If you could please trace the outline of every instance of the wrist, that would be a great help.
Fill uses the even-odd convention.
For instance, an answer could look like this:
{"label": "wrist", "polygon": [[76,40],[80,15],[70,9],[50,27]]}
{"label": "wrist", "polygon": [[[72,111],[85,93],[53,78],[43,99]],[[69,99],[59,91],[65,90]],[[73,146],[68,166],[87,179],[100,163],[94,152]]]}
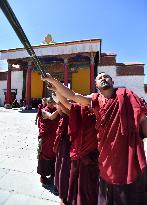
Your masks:
{"label": "wrist", "polygon": [[53,83],[55,79],[51,76],[47,77],[46,79],[49,83]]}
{"label": "wrist", "polygon": [[56,84],[57,81],[58,80],[52,77],[52,80],[51,78],[50,82],[52,85]]}

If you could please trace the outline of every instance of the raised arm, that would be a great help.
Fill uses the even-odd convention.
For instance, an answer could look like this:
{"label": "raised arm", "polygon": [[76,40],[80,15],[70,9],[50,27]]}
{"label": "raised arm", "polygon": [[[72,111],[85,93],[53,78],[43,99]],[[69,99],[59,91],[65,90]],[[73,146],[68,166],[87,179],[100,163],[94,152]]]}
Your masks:
{"label": "raised arm", "polygon": [[58,92],[56,92],[56,95],[59,101],[66,109],[70,110],[71,108],[71,103],[68,101],[70,100],[68,100],[62,95]]}
{"label": "raised arm", "polygon": [[61,103],[59,103],[58,106],[62,112],[63,113],[64,113],[68,115],[69,115],[69,109],[66,107]]}
{"label": "raised arm", "polygon": [[59,113],[57,109],[55,112],[51,113],[44,110],[42,110],[42,118],[44,119],[48,119],[53,120],[57,117]]}
{"label": "raised arm", "polygon": [[75,93],[74,91],[68,88],[61,83],[57,80],[53,78],[50,74],[47,74],[47,77],[43,78],[42,76],[42,80],[44,81],[47,81],[51,83],[56,89],[58,93],[59,93],[67,99],[74,101],[81,104],[82,105],[87,106],[91,104],[91,98],[86,96],[84,96],[80,94]]}

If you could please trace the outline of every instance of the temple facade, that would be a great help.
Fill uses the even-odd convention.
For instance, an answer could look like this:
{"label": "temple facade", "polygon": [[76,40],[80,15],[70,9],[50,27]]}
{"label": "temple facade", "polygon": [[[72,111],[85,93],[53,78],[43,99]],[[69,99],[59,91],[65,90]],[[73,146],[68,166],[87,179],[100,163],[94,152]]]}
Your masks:
{"label": "temple facade", "polygon": [[[116,63],[116,54],[112,53],[105,53],[101,52],[101,39],[90,39],[88,40],[84,40],[60,43],[53,43],[46,45],[33,46],[34,51],[39,58],[41,62],[44,66],[46,72],[48,72],[67,86],[74,90],[76,92],[86,95],[95,92],[95,78],[98,72],[105,72],[111,75],[115,82],[115,87],[126,87],[131,89],[141,97],[147,100],[147,87],[144,83],[144,64],[135,62],[129,63]],[[47,84],[45,82],[41,81],[41,77],[40,73],[34,65],[31,59],[24,48],[15,48],[17,49],[0,50],[0,60],[6,60],[8,64],[8,71],[0,71],[0,105],[2,106],[5,104],[11,104],[15,98],[19,101],[25,101],[27,107],[31,107],[34,101],[46,96],[46,97],[50,94],[47,88]]]}

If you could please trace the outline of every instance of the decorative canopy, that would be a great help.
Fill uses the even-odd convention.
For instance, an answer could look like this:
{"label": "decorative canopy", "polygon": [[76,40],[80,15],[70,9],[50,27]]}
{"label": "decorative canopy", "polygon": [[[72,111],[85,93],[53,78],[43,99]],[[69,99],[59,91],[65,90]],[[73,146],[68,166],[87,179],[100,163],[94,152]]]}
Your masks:
{"label": "decorative canopy", "polygon": [[[88,52],[88,53],[92,52],[96,52],[100,51],[101,45],[101,40],[99,39],[92,39],[90,40],[86,40],[76,41],[61,43],[56,43],[48,45],[33,46],[33,48],[37,56],[49,56],[64,55],[80,53],[84,53]],[[1,50],[0,51],[0,60],[9,59],[17,59],[28,58],[29,56],[27,52],[24,48],[15,48],[17,49]]]}

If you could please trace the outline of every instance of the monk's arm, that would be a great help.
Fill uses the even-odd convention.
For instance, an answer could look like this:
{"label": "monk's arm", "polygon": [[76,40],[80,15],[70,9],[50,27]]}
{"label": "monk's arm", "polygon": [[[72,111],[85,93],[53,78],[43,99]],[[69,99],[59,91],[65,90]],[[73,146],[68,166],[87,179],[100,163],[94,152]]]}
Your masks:
{"label": "monk's arm", "polygon": [[[68,115],[69,115],[69,109],[68,109],[61,103],[58,104],[58,105],[62,113],[64,113]],[[60,113],[59,112],[59,114],[60,114]]]}
{"label": "monk's arm", "polygon": [[44,119],[48,119],[53,120],[57,117],[59,113],[58,114],[58,110],[56,110],[56,111],[52,113],[42,110],[42,118]]}
{"label": "monk's arm", "polygon": [[69,110],[71,109],[71,103],[62,95],[58,92],[56,92],[56,95],[58,99],[62,106],[65,106],[63,107]]}
{"label": "monk's arm", "polygon": [[61,94],[61,95],[67,99],[68,99],[81,104],[82,105],[87,106],[91,105],[91,98],[90,98],[86,96],[81,95],[76,93],[72,90],[65,86],[57,80],[53,78],[50,74],[47,74],[47,77],[42,77],[43,82],[44,81],[48,81],[50,83],[55,87],[57,92]]}

